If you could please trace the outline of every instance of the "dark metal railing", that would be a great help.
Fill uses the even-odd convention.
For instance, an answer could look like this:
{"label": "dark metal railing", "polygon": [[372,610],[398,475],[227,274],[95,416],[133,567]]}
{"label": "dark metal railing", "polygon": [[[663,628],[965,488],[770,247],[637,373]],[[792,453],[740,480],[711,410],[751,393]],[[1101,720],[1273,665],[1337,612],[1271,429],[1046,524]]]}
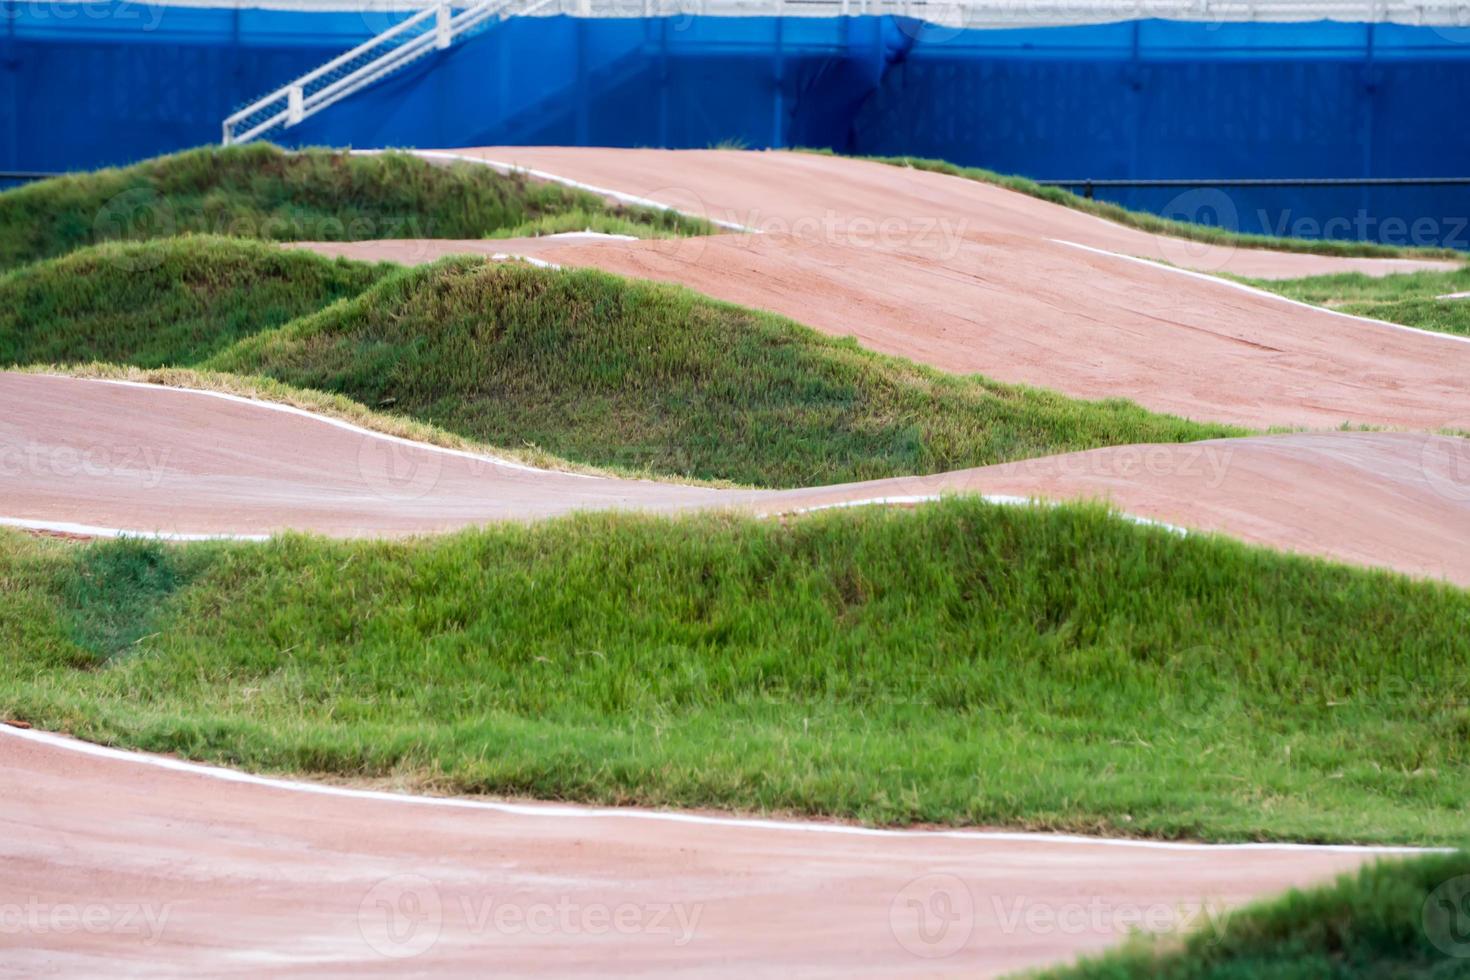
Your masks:
{"label": "dark metal railing", "polygon": [[1361,187],[1380,186],[1427,186],[1470,185],[1470,177],[1372,177],[1368,178],[1288,178],[1158,179],[1050,179],[1034,180],[1036,184],[1069,188],[1082,188],[1084,198],[1092,199],[1096,188],[1158,188],[1179,187],[1191,188],[1214,187],[1307,187],[1328,186]]}

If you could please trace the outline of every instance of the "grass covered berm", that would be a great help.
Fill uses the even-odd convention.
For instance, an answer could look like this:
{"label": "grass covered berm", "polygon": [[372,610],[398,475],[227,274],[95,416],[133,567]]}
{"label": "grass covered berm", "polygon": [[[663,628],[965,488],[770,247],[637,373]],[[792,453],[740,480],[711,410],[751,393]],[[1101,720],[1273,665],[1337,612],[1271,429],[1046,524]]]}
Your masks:
{"label": "grass covered berm", "polygon": [[778,317],[711,300],[684,289],[585,271],[557,271],[465,258],[416,269],[364,265],[237,239],[203,236],[95,247],[0,275],[0,366],[106,362],[139,367],[182,366],[271,379],[348,398],[486,444],[514,449],[530,443],[555,456],[618,470],[773,486],[799,486],[932,472],[1107,445],[1186,441],[1236,434],[1241,430],[1160,415],[1124,401],[1088,402],[1045,391],[950,375],[867,351]]}
{"label": "grass covered berm", "polygon": [[166,240],[144,244],[110,243],[0,274],[0,365],[102,361],[146,367],[193,364],[243,338],[281,325],[344,298],[355,296],[397,268],[393,266],[326,260],[312,254],[281,249],[266,243],[202,236]]}
{"label": "grass covered berm", "polygon": [[1461,852],[1374,863],[1325,887],[1293,891],[1280,898],[1221,915],[1188,937],[1165,940],[1139,939],[1110,954],[1037,975],[1036,980],[1334,980],[1447,980],[1470,975],[1470,936],[1465,927],[1470,918],[1470,854]]}
{"label": "grass covered berm", "polygon": [[856,509],[775,522],[713,514],[666,519],[600,513],[405,542],[335,542],[291,536],[254,544],[69,543],[0,532],[0,715],[96,740],[270,771],[397,779],[417,788],[607,802],[798,812],[888,823],[933,822],[1169,837],[1451,843],[1464,839],[1470,783],[1470,592],[1132,524],[1095,507],[1016,508],[958,499],[912,510]]}
{"label": "grass covered berm", "polygon": [[708,233],[708,223],[669,211],[613,205],[590,193],[466,163],[432,164],[406,153],[360,155],[324,150],[286,152],[264,143],[241,146],[200,148],[124,167],[54,178],[0,193],[0,269],[59,255],[89,245],[120,239],[134,241],[192,233],[282,241],[327,241],[399,238],[483,238],[518,230],[566,230],[565,222],[648,236]]}
{"label": "grass covered berm", "polygon": [[385,405],[460,435],[503,446],[529,442],[558,456],[586,464],[767,486],[801,486],[940,471],[1106,445],[1186,441],[1237,434],[1242,430],[1155,414],[1124,400],[1088,402],[1041,390],[946,374],[827,337],[783,318],[715,301],[680,287],[628,280],[596,271],[561,271],[452,259],[388,279],[351,300],[243,341],[201,365],[208,370],[266,375],[299,387],[339,393],[370,406]]}
{"label": "grass covered berm", "polygon": [[1346,313],[1439,332],[1470,336],[1470,296],[1462,295],[1456,299],[1440,298],[1460,294],[1470,294],[1470,266],[1454,271],[1426,271],[1371,277],[1358,273],[1345,273],[1288,280],[1245,280],[1255,286],[1295,299]]}

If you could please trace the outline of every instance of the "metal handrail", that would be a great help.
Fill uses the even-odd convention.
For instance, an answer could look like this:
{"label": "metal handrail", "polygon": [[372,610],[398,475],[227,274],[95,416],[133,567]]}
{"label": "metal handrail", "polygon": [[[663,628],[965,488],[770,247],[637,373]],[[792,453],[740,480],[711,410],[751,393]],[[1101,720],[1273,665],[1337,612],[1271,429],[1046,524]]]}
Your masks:
{"label": "metal handrail", "polygon": [[[458,37],[505,13],[516,0],[482,0],[455,13],[450,3],[441,0],[308,73],[232,113],[222,122],[222,143],[227,145],[247,142],[279,126],[291,126],[432,51],[445,49]],[[317,90],[308,92],[308,86],[433,19],[435,28],[407,39]],[[282,108],[238,133],[236,126],[272,106],[284,104]]]}
{"label": "metal handrail", "polygon": [[383,32],[301,77],[233,113],[223,121],[226,128],[283,98],[288,98],[290,88],[294,86],[301,87],[380,45],[385,41],[436,15],[436,7],[429,7]]}

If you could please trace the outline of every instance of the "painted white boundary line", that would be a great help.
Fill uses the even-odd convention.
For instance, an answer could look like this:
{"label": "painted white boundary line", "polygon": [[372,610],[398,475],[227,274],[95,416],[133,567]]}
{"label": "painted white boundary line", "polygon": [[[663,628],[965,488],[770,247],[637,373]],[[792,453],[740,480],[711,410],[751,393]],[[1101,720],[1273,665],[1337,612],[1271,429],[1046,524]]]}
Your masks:
{"label": "painted white boundary line", "polygon": [[405,805],[475,810],[545,819],[613,819],[642,820],[732,828],[913,840],[940,839],[1123,847],[1178,851],[1235,851],[1340,852],[1370,854],[1410,854],[1453,851],[1449,848],[1328,844],[1262,843],[1213,844],[1023,832],[946,830],[900,830],[827,823],[733,817],[628,808],[588,807],[559,804],[518,804],[498,801],[391,793],[268,777],[156,755],[121,750],[50,733],[0,724],[1,734],[89,756],[281,791]]}
{"label": "painted white boundary line", "polygon": [[519,471],[589,479],[600,479],[595,475],[563,470],[552,470],[493,456],[439,446],[365,428],[337,418],[265,399],[242,396],[230,393],[122,379],[88,378],[65,375],[40,375],[46,377],[57,377],[72,381],[98,383],[215,398],[252,407],[301,417],[360,435],[429,452],[448,455]]}
{"label": "painted white boundary line", "polygon": [[507,262],[520,261],[535,267],[557,271],[563,269],[560,265],[546,260],[514,253],[496,252],[489,256],[491,262]]}
{"label": "painted white boundary line", "polygon": [[[65,375],[40,375],[78,382],[87,382],[208,397],[308,419],[358,434],[422,450],[454,456],[525,472],[589,479],[614,480],[618,478],[541,468],[462,450],[452,449],[375,431],[338,419],[285,404],[228,393],[121,379],[81,378]],[[267,541],[271,534],[186,533],[114,528],[59,521],[0,516],[0,525],[29,530],[82,535],[99,538],[136,537],[181,542],[217,540]],[[807,513],[831,509],[876,505],[897,505],[935,502],[944,498],[942,493],[920,495],[875,497],[783,509],[775,501],[766,516]],[[1059,506],[1066,501],[995,494],[976,494],[954,491],[953,496],[977,496],[991,504],[1028,506]],[[1117,510],[1116,515],[1138,525],[1160,527],[1177,534],[1188,534],[1186,528]]]}
{"label": "painted white boundary line", "polygon": [[132,537],[178,542],[217,541],[221,540],[238,541],[267,541],[271,536],[266,534],[200,533],[187,533],[117,529],[68,522],[6,517],[0,517],[0,525],[26,530],[71,534],[95,538],[109,538]]}
{"label": "painted white boundary line", "polygon": [[1463,292],[1458,292],[1447,294],[1443,294],[1436,297],[1437,300],[1445,301],[1470,299],[1470,290]]}
{"label": "painted white boundary line", "polygon": [[737,223],[688,212],[658,201],[578,181],[548,172],[466,154],[444,151],[406,148],[402,150],[356,149],[348,151],[355,155],[376,155],[388,152],[402,152],[425,159],[467,163],[485,166],[504,174],[520,173],[536,179],[556,183],[591,193],[629,205],[677,213],[688,217],[707,221],[711,224],[732,231],[755,234],[761,231]]}
{"label": "painted white boundary line", "polygon": [[1170,265],[1152,260],[1060,239],[1049,239],[1053,242],[1094,253],[1145,265],[1165,271],[1213,283],[1256,296],[1357,322],[1450,342],[1470,343],[1470,337],[1420,329],[1386,321],[1354,315],[1300,301],[1218,276]]}

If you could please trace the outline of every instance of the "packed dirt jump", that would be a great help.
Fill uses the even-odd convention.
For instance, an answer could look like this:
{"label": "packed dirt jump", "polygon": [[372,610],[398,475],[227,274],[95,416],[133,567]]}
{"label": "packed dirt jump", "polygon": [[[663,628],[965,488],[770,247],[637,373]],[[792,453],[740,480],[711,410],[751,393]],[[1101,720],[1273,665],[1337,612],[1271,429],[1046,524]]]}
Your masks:
{"label": "packed dirt jump", "polygon": [[[1336,314],[1198,272],[1265,277],[1291,277],[1343,271],[1389,272],[1454,264],[1346,258],[1212,246],[1149,234],[982,182],[872,162],[801,153],[498,147],[445,152],[436,159],[472,159],[556,175],[628,198],[662,204],[752,231],[666,241],[525,240],[478,243],[502,254],[527,254],[543,261],[677,283],[723,300],[782,314],[828,334],[854,337],[865,347],[948,370],[1048,388],[1086,399],[1125,397],[1156,411],[1253,427],[1335,427],[1345,424],[1429,430],[1445,427],[1470,429],[1470,402],[1463,381],[1470,369],[1470,340]],[[417,242],[318,245],[322,252],[419,263],[466,249],[454,243]]]}
{"label": "packed dirt jump", "polygon": [[[982,493],[1004,503],[1096,498],[1172,532],[1218,532],[1256,544],[1470,586],[1470,474],[1461,439],[1433,433],[1470,426],[1470,343],[1306,307],[1200,273],[1287,277],[1353,269],[1379,275],[1429,264],[1207,247],[1146,234],[982,183],[881,165],[805,154],[494,148],[442,153],[580,182],[619,200],[644,199],[718,220],[724,234],[662,242],[569,238],[467,243],[424,241],[308,246],[324,253],[421,263],[449,253],[523,257],[678,283],[938,367],[1095,398],[1118,397],[1199,420],[1312,430],[1184,445],[1119,447],[937,475],[787,491],[730,490],[539,469],[509,460],[406,442],[302,411],[213,393],[18,373],[0,374],[0,524],[75,535],[260,536],[291,528],[336,536],[402,536],[607,507],[664,513],[721,507],[766,516],[853,504],[917,504],[946,493]],[[134,930],[0,932],[5,964],[23,972],[208,975],[424,973],[522,975],[995,975],[1110,947],[1149,910],[1175,910],[1160,927],[1212,928],[1228,907],[1352,868],[1380,852],[1349,847],[1176,845],[983,832],[877,832],[852,827],[471,800],[439,801],[317,785],[287,784],[0,727],[0,846],[9,888],[38,902],[145,908]],[[1034,928],[1031,909],[1078,917]],[[1337,431],[1345,423],[1394,431]]]}
{"label": "packed dirt jump", "polygon": [[5,523],[33,529],[85,534],[138,533],[176,537],[261,536],[288,529],[342,536],[393,536],[447,531],[493,521],[545,518],[591,508],[665,512],[723,507],[767,515],[862,503],[910,504],[954,493],[984,494],[1013,504],[1038,499],[1106,499],[1132,516],[1181,528],[1222,532],[1245,541],[1470,585],[1470,556],[1446,527],[1470,527],[1470,497],[1457,471],[1457,439],[1422,434],[1357,432],[1301,433],[1179,444],[1115,447],[940,474],[786,491],[728,490],[537,469],[503,459],[409,442],[311,414],[215,393],[104,381],[0,373],[0,437],[14,463],[71,460],[60,480],[57,465],[14,465],[6,480]]}
{"label": "packed dirt jump", "polygon": [[[1376,853],[1367,849],[1264,846],[1238,848],[1099,841],[1031,835],[864,832],[859,828],[544,805],[432,800],[218,776],[223,772],[0,728],[5,827],[0,846],[9,890],[45,906],[85,899],[100,909],[142,906],[128,935],[117,929],[22,936],[25,948],[5,948],[14,938],[0,931],[0,957],[21,975],[257,976],[265,974],[518,976],[984,976],[1042,964],[1114,945],[1147,915],[1171,928],[1217,928],[1239,902],[1348,871]],[[1061,915],[1052,928],[1034,928],[1036,910]]]}

